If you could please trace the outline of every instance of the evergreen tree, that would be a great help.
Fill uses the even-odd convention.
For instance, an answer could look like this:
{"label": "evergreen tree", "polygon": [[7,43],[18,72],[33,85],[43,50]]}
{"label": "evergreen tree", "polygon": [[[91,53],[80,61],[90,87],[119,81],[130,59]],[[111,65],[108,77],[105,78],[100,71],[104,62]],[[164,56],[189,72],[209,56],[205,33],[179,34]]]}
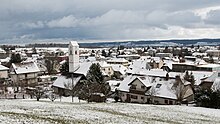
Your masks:
{"label": "evergreen tree", "polygon": [[193,89],[194,90],[195,83],[195,79],[193,74],[192,71],[189,77],[189,82],[190,82]]}
{"label": "evergreen tree", "polygon": [[69,72],[69,62],[67,60],[66,62],[62,64],[60,69],[61,75],[67,75]]}
{"label": "evergreen tree", "polygon": [[106,83],[104,83],[104,76],[103,76],[101,71],[100,69],[100,65],[98,64],[93,63],[92,65],[91,65],[86,77],[86,80],[83,81],[79,93],[78,93],[80,98],[83,99],[87,100],[89,102],[92,100],[90,99],[94,93],[97,94],[97,93],[101,93],[105,95],[105,97],[106,97],[110,90],[110,88],[108,84]]}
{"label": "evergreen tree", "polygon": [[107,55],[105,51],[106,50],[102,50],[102,56],[106,57]]}
{"label": "evergreen tree", "polygon": [[195,95],[195,99],[197,107],[198,106],[205,107],[214,108],[218,108],[219,110],[220,106],[220,93],[219,91],[205,90],[201,89],[197,89]]}
{"label": "evergreen tree", "polygon": [[92,82],[103,83],[104,77],[101,71],[100,66],[97,62],[97,64],[93,63],[90,67],[88,73],[90,77],[89,78]]}
{"label": "evergreen tree", "polygon": [[194,76],[192,72],[189,74],[189,72],[187,70],[184,76],[184,80],[185,80],[191,83],[192,88],[194,91],[195,80]]}
{"label": "evergreen tree", "polygon": [[187,70],[184,76],[184,80],[188,81],[189,79],[189,72]]}
{"label": "evergreen tree", "polygon": [[21,57],[19,53],[15,54],[14,53],[11,55],[10,62],[11,63],[18,63],[22,62],[22,61]]}

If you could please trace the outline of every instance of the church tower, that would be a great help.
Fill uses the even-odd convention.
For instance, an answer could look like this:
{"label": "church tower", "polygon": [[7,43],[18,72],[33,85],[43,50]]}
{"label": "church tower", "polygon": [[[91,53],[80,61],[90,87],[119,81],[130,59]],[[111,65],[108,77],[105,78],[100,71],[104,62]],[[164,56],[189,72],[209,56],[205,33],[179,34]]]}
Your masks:
{"label": "church tower", "polygon": [[77,42],[78,41],[70,41],[68,48],[69,52],[68,50],[69,54],[69,72],[73,73],[74,72],[78,69],[80,65],[79,64],[79,46]]}

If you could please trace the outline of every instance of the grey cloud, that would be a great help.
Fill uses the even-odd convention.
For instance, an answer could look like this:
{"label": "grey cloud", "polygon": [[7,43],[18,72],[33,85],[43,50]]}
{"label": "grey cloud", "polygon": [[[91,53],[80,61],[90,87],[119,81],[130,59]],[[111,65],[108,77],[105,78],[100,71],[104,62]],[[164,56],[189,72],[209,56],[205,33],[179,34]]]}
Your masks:
{"label": "grey cloud", "polygon": [[[2,0],[0,6],[0,40],[9,39],[14,37],[19,38],[41,39],[52,38],[65,38],[88,39],[121,39],[138,38],[165,37],[166,32],[171,32],[175,30],[170,27],[186,28],[192,30],[205,27],[207,28],[211,28],[218,24],[219,13],[212,11],[207,15],[209,15],[204,24],[202,19],[192,11],[192,10],[214,6],[220,6],[220,1],[214,0],[210,1],[206,0],[195,0],[191,1],[187,0],[117,0],[106,1],[102,0],[49,0],[19,0],[11,2],[7,0]],[[174,33],[174,37],[182,36]],[[204,25],[206,24],[211,24],[214,26]],[[177,32],[181,30],[175,29]]]}
{"label": "grey cloud", "polygon": [[214,10],[210,11],[207,15],[207,18],[203,21],[205,21],[205,23],[213,25],[220,25],[220,20],[219,22],[220,16],[220,10]]}

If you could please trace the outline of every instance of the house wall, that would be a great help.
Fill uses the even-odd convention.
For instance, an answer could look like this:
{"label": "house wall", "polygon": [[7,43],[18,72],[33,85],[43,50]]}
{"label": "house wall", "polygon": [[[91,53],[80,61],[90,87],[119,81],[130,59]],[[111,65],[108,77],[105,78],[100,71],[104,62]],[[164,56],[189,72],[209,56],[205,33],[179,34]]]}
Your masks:
{"label": "house wall", "polygon": [[166,98],[158,97],[154,97],[152,101],[154,105],[155,104],[159,104],[166,105],[171,105],[176,104],[176,100]]}
{"label": "house wall", "polygon": [[165,63],[161,60],[158,64],[158,68],[161,68],[164,64]]}
{"label": "house wall", "polygon": [[144,86],[144,84],[139,81],[141,80],[136,79],[132,82],[132,86],[135,86],[136,90],[141,91],[146,91],[146,86]]}
{"label": "house wall", "polygon": [[113,69],[111,68],[113,67],[102,67],[102,70],[109,76],[113,75],[114,73]]}
{"label": "house wall", "polygon": [[200,85],[202,89],[209,90],[210,90],[212,85],[213,85],[213,82],[202,82]]}
{"label": "house wall", "polygon": [[8,78],[8,71],[6,70],[2,71],[0,71],[0,78]]}
{"label": "house wall", "polygon": [[[150,103],[150,96],[140,95],[139,94],[135,94],[127,92],[121,92],[120,95],[120,99],[121,97],[122,102],[137,103]],[[152,104],[156,104],[167,105],[172,105],[176,104],[176,100],[171,99],[167,98],[157,97],[153,97],[152,100]]]}
{"label": "house wall", "polygon": [[38,77],[37,73],[29,73],[25,74],[17,74],[19,75],[15,74],[12,74],[10,75],[13,82],[14,83],[18,85],[27,86],[25,85],[29,85],[33,84],[31,85],[38,83],[37,77]]}
{"label": "house wall", "polygon": [[186,99],[189,103],[189,101],[193,101],[194,99],[194,94],[191,86],[190,85],[186,85],[188,86],[185,86],[186,90],[185,92],[184,99]]}
{"label": "house wall", "polygon": [[120,93],[120,97],[122,101],[122,102],[137,103],[146,103],[149,101],[147,101],[149,97],[149,96],[142,95],[130,93],[128,92],[122,92]]}

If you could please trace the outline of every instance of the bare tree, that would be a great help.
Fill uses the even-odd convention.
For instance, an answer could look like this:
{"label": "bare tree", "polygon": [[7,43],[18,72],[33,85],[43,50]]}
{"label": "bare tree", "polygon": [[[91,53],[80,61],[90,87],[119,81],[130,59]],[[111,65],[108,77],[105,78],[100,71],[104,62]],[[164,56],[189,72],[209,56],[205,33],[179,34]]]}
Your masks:
{"label": "bare tree", "polygon": [[181,104],[184,99],[184,94],[185,96],[186,90],[184,84],[180,78],[180,76],[176,76],[176,81],[173,86],[172,89],[174,89],[174,91],[176,95],[178,104]]}
{"label": "bare tree", "polygon": [[71,82],[69,79],[69,82],[67,82],[64,84],[65,88],[69,90],[70,94],[72,97],[72,103],[73,101],[73,97],[76,96],[79,90],[78,85],[77,87],[77,82],[75,82],[76,78],[73,78],[73,75],[71,78]]}
{"label": "bare tree", "polygon": [[54,94],[56,93],[51,92],[48,94],[48,97],[52,102],[58,97]]}
{"label": "bare tree", "polygon": [[42,99],[43,94],[44,96],[47,91],[48,90],[43,87],[39,87],[41,86],[37,87],[33,89],[32,89],[30,93],[31,93],[31,95],[35,96],[38,102],[40,99],[41,97]]}

